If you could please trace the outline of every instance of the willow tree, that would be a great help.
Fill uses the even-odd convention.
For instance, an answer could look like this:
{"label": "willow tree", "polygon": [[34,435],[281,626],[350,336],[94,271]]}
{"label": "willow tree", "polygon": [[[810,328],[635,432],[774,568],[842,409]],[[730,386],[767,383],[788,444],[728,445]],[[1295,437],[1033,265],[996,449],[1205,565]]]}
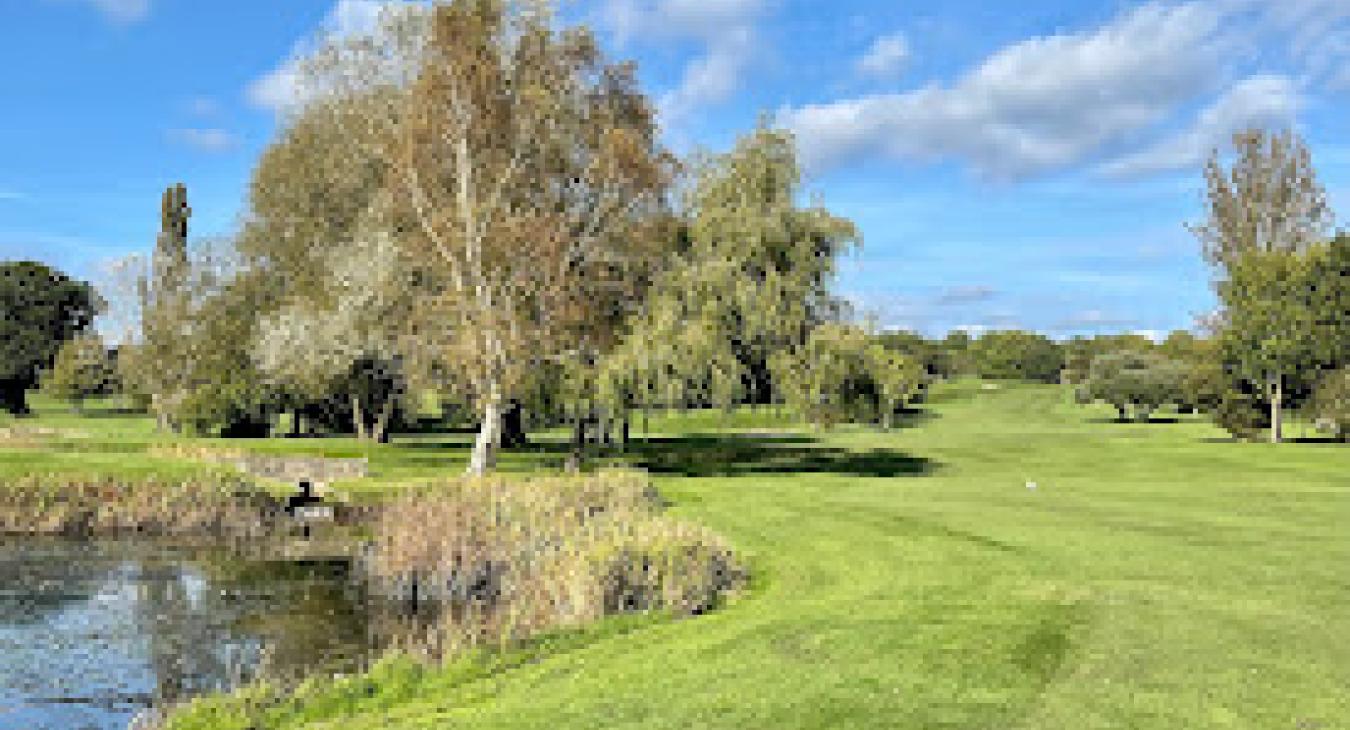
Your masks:
{"label": "willow tree", "polygon": [[606,63],[592,34],[583,28],[558,31],[544,3],[509,4],[500,0],[461,0],[435,7],[420,69],[405,95],[393,165],[397,180],[411,207],[415,230],[413,246],[440,289],[421,304],[423,334],[452,378],[476,402],[482,421],[468,470],[478,475],[492,468],[500,438],[503,410],[539,363],[580,357],[602,349],[606,324],[622,319],[624,306],[656,246],[641,231],[663,208],[671,164],[659,146],[651,105],[637,88],[633,65]]}
{"label": "willow tree", "polygon": [[776,353],[803,346],[814,326],[838,318],[839,305],[829,292],[837,257],[859,241],[854,225],[819,206],[799,207],[800,177],[792,135],[762,124],[726,154],[705,158],[695,168],[681,204],[686,221],[679,252],[662,272],[631,323],[624,342],[606,360],[604,369],[615,393],[636,393],[636,400],[645,405],[675,406],[693,403],[726,407],[745,400],[758,400],[774,375],[770,366]]}

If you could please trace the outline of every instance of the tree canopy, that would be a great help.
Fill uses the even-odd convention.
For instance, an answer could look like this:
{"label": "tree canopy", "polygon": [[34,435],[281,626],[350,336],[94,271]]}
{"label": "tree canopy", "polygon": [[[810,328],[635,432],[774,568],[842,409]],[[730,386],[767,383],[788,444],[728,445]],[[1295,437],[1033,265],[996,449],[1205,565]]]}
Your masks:
{"label": "tree canopy", "polygon": [[0,407],[13,414],[27,414],[26,390],[37,384],[40,371],[50,366],[63,344],[90,325],[98,310],[99,300],[92,287],[44,264],[32,261],[0,262]]}

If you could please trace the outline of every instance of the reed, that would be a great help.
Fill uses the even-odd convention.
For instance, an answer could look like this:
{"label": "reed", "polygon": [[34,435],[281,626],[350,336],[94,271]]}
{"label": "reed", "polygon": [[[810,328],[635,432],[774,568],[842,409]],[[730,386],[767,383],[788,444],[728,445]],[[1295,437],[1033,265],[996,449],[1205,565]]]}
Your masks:
{"label": "reed", "polygon": [[133,481],[111,478],[76,478],[54,475],[27,475],[0,483],[0,534],[91,536],[143,535],[150,536],[245,536],[264,534],[275,528],[283,517],[277,499],[240,479],[229,476],[202,475],[189,481]]}
{"label": "reed", "polygon": [[628,472],[604,472],[592,475],[511,480],[498,478],[456,480],[418,489],[386,505],[376,522],[367,572],[376,591],[415,604],[428,601],[442,608],[436,621],[412,631],[391,632],[401,637],[392,648],[431,662],[443,662],[481,645],[512,645],[551,630],[581,626],[611,614],[639,611],[664,611],[676,615],[702,614],[743,584],[745,573],[733,552],[720,537],[703,528],[669,518],[644,475]]}

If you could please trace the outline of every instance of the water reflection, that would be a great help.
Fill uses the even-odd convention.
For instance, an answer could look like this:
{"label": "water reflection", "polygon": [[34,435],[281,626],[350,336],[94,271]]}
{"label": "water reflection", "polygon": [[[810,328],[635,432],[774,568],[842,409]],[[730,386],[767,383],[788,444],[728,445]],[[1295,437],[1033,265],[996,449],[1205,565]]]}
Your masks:
{"label": "water reflection", "polygon": [[39,728],[120,728],[145,707],[175,702],[195,693],[227,689],[263,674],[285,681],[313,671],[346,672],[358,669],[382,643],[370,630],[380,622],[347,560],[292,561],[247,559],[232,551],[124,542],[75,542],[50,539],[6,540],[0,543],[0,730]]}

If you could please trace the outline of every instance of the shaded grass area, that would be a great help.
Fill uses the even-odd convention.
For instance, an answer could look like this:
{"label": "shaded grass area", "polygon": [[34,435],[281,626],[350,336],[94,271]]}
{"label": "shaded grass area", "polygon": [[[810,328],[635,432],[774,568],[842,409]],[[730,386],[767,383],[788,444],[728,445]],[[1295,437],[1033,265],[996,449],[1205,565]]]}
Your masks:
{"label": "shaded grass area", "polygon": [[[496,728],[992,728],[1331,728],[1350,725],[1350,642],[1347,520],[1350,516],[1350,452],[1332,443],[1246,444],[1233,442],[1201,418],[1179,415],[1174,423],[1112,424],[1110,407],[1075,407],[1067,391],[1051,386],[953,384],[938,387],[914,427],[889,434],[856,427],[818,435],[780,423],[719,427],[713,413],[652,419],[652,439],[619,461],[646,462],[675,515],[710,527],[747,556],[753,578],[748,598],[690,621],[613,620],[512,651],[483,653],[434,672],[391,661],[367,677],[313,683],[267,727]],[[464,437],[425,436],[371,451],[373,480],[351,487],[381,494],[399,483],[462,465]],[[507,471],[519,474],[551,464],[563,436],[546,434],[533,450],[506,456]],[[213,699],[220,718],[237,711],[244,698]],[[219,727],[208,712],[184,727]]]}

